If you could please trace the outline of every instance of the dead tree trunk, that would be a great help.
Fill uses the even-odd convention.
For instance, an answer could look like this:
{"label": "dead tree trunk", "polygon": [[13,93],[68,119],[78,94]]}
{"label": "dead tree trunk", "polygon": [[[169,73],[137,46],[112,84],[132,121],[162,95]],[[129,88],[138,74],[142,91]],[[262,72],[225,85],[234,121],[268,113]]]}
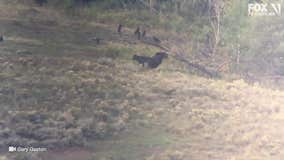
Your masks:
{"label": "dead tree trunk", "polygon": [[177,54],[173,57],[176,59],[184,63],[190,68],[194,68],[198,70],[211,78],[219,78],[220,76],[217,72],[213,71],[210,71],[204,67],[196,63],[193,63],[188,60],[184,57],[178,54]]}

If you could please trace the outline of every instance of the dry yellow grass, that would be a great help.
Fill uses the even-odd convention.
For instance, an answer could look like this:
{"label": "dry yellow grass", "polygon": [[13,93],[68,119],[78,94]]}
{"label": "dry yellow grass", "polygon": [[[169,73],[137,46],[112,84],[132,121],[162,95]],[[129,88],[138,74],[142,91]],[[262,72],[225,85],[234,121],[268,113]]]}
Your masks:
{"label": "dry yellow grass", "polygon": [[[247,84],[242,80],[238,80],[231,82],[209,80],[202,78],[175,73],[164,75],[155,74],[155,77],[151,77],[155,82],[159,82],[159,89],[168,90],[174,89],[175,91],[169,100],[164,101],[157,106],[153,106],[154,110],[162,107],[165,111],[165,116],[155,115],[158,121],[164,121],[168,127],[168,130],[181,138],[177,145],[172,148],[173,153],[181,151],[184,158],[180,159],[260,159],[280,159],[283,155],[283,132],[281,118],[283,114],[284,93],[280,91],[263,88],[257,85],[251,86]],[[166,152],[153,158],[155,159],[170,159]],[[186,148],[182,147],[187,144]]]}

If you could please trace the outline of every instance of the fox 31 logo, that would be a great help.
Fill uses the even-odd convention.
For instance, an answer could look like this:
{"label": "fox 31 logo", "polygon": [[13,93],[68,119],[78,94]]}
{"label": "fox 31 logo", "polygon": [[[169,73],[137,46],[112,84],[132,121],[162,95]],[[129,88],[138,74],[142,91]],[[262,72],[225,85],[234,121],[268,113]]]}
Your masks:
{"label": "fox 31 logo", "polygon": [[279,3],[248,3],[248,16],[281,16],[281,4]]}

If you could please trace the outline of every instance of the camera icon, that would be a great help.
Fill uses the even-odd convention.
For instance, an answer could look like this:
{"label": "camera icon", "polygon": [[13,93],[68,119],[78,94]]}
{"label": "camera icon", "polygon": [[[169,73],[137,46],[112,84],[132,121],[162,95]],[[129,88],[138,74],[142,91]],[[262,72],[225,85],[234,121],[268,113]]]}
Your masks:
{"label": "camera icon", "polygon": [[16,147],[10,146],[9,145],[8,151],[11,152],[15,152],[17,150]]}

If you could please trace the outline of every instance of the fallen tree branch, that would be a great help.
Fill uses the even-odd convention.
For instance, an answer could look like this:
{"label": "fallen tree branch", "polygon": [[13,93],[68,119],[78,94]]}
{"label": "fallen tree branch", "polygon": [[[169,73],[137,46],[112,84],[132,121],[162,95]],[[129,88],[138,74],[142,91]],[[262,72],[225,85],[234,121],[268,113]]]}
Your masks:
{"label": "fallen tree branch", "polygon": [[170,50],[170,49],[157,43],[151,41],[147,39],[142,39],[141,42],[145,44],[151,45],[158,48],[163,50],[167,52],[171,51]]}
{"label": "fallen tree branch", "polygon": [[185,57],[178,53],[173,53],[170,48],[166,47],[151,41],[152,40],[146,39],[142,39],[141,42],[145,44],[151,45],[163,50],[164,51],[172,53],[172,56],[179,61],[180,61],[186,64],[191,68],[194,68],[205,74],[211,78],[216,78],[221,76],[215,71],[211,71],[200,65],[196,63],[193,63],[186,59]]}
{"label": "fallen tree branch", "polygon": [[169,55],[173,56],[176,59],[186,64],[191,68],[194,68],[198,70],[203,73],[212,78],[215,77],[215,78],[220,76],[218,74],[216,71],[211,71],[200,65],[195,63],[193,63],[186,59],[184,55],[183,57],[182,54],[180,54],[174,51],[172,51],[173,49],[169,47],[165,46],[160,43],[155,42],[152,38],[148,37],[145,37],[138,41],[139,40],[134,39],[129,35],[124,36],[124,38],[120,36],[119,37],[123,39],[122,40],[131,44],[138,42],[139,42],[156,47],[166,52],[170,53]]}
{"label": "fallen tree branch", "polygon": [[194,68],[200,71],[205,74],[211,78],[216,78],[221,76],[216,72],[214,71],[210,71],[204,67],[196,63],[193,63],[188,60],[184,57],[179,54],[177,54],[173,57],[176,59],[182,62],[183,62],[189,66],[189,67]]}

